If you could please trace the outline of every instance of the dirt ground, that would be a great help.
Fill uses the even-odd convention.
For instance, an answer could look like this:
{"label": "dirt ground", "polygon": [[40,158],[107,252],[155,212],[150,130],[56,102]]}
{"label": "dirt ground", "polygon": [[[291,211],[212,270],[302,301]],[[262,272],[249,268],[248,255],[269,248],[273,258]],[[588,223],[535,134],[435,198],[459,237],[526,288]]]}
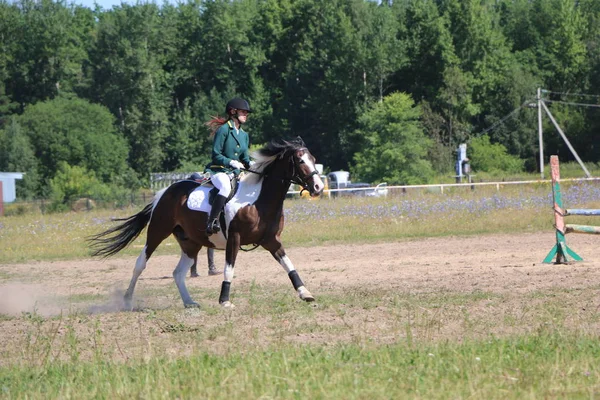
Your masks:
{"label": "dirt ground", "polygon": [[[198,271],[204,276],[186,281],[192,295],[201,305],[200,309],[184,309],[171,275],[178,256],[159,256],[151,259],[138,284],[135,295],[138,312],[121,312],[121,296],[129,281],[135,257],[0,265],[0,365],[33,360],[40,356],[32,343],[46,343],[50,356],[59,358],[66,353],[67,336],[77,337],[81,348],[98,347],[97,340],[104,340],[103,353],[119,359],[129,359],[139,354],[176,355],[206,348],[216,351],[265,346],[279,341],[326,344],[352,342],[391,343],[406,337],[408,327],[423,340],[452,339],[530,332],[549,321],[580,330],[598,331],[600,298],[596,295],[600,284],[600,238],[590,235],[568,235],[567,244],[585,260],[571,265],[545,264],[541,262],[553,246],[555,239],[552,231],[536,234],[492,235],[473,237],[443,237],[385,243],[299,248],[289,248],[288,252],[306,286],[318,301],[307,305],[298,300],[283,269],[263,249],[239,254],[232,289],[232,301],[238,306],[233,310],[223,310],[217,305],[222,276],[206,277],[205,252],[201,254]],[[255,304],[263,300],[269,302],[262,313]],[[224,254],[217,251],[217,263],[221,268]]]}

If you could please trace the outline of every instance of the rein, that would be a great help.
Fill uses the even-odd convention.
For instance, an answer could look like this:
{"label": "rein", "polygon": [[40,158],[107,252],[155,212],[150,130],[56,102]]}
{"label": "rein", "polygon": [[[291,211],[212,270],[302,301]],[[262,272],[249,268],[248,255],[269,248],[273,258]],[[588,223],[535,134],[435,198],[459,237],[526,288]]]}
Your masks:
{"label": "rein", "polygon": [[[314,175],[318,175],[318,171],[316,169],[302,179],[296,171],[296,164],[292,162],[292,167],[293,171],[291,177],[274,177],[282,181],[297,184],[302,187],[301,194],[305,191],[309,191],[306,188],[308,185],[307,181]],[[264,178],[268,177],[269,175],[263,172],[256,171],[249,169],[241,168],[242,171],[253,173],[261,176]],[[245,252],[252,251],[259,247],[264,238],[264,236],[258,243],[254,244],[254,247],[247,249],[245,249],[240,246],[239,249]]]}
{"label": "rein", "polygon": [[[275,178],[302,186],[301,192],[308,190],[304,188],[308,187],[308,179],[315,175],[318,175],[318,171],[316,169],[314,170],[304,178],[301,178],[296,171],[296,167],[295,163],[292,163],[292,167],[293,171],[291,177],[275,177]],[[242,168],[241,170],[259,175],[265,177],[270,176],[263,172],[256,171],[249,169]]]}

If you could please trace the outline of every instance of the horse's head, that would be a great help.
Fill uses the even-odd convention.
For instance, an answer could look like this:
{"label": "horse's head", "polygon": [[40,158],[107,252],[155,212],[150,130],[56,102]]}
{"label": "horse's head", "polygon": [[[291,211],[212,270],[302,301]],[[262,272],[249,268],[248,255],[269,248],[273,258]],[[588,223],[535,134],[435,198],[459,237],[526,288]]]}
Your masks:
{"label": "horse's head", "polygon": [[272,141],[254,155],[259,165],[257,168],[267,176],[284,181],[291,182],[301,185],[304,189],[309,191],[310,195],[314,197],[320,195],[324,188],[324,184],[315,165],[315,158],[306,147],[302,139],[299,137],[294,140],[288,141],[284,140],[276,141]]}
{"label": "horse's head", "polygon": [[316,170],[315,158],[305,146],[303,146],[293,151],[293,155],[291,163],[292,165],[292,177],[291,181],[300,185],[309,192],[312,197],[318,196],[323,192],[324,184],[317,169]]}

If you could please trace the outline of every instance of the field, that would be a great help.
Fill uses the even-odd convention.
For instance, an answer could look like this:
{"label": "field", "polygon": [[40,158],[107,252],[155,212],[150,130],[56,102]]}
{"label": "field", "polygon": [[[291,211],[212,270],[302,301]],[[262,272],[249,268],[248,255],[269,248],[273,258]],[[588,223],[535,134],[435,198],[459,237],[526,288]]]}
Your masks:
{"label": "field", "polygon": [[[120,312],[122,293],[127,286],[140,244],[133,245],[132,253],[102,261],[85,257],[0,264],[0,397],[11,398],[324,398],[339,399],[390,398],[519,398],[597,398],[600,394],[599,342],[600,320],[600,256],[597,236],[568,235],[568,244],[586,261],[569,265],[541,264],[555,241],[550,219],[545,231],[534,224],[538,211],[529,209],[514,217],[526,223],[514,232],[424,236],[348,241],[337,240],[289,247],[288,254],[317,302],[301,303],[282,269],[264,249],[240,254],[232,287],[233,310],[222,310],[218,305],[221,276],[188,279],[189,290],[201,309],[184,309],[171,275],[178,258],[172,249],[151,259],[135,293],[136,311]],[[372,226],[362,218],[352,231],[365,224],[367,232]],[[223,253],[217,252],[218,265],[223,263]],[[483,227],[469,225],[473,230],[486,231]],[[206,273],[205,264],[200,262],[199,271]],[[498,214],[492,213],[489,221],[498,220]],[[293,230],[303,226],[291,224]]]}

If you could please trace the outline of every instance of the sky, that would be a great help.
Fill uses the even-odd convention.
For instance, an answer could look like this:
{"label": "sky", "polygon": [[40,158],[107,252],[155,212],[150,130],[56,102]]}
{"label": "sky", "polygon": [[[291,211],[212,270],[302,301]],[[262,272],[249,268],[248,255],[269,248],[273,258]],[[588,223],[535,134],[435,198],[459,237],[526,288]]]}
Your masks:
{"label": "sky", "polygon": [[[75,4],[81,5],[88,8],[93,9],[95,8],[95,2],[99,5],[105,10],[109,10],[113,8],[113,6],[119,6],[123,3],[132,5],[137,3],[139,0],[70,0],[67,2],[72,2]],[[144,0],[141,2],[155,3],[161,5],[165,2],[162,0]]]}

